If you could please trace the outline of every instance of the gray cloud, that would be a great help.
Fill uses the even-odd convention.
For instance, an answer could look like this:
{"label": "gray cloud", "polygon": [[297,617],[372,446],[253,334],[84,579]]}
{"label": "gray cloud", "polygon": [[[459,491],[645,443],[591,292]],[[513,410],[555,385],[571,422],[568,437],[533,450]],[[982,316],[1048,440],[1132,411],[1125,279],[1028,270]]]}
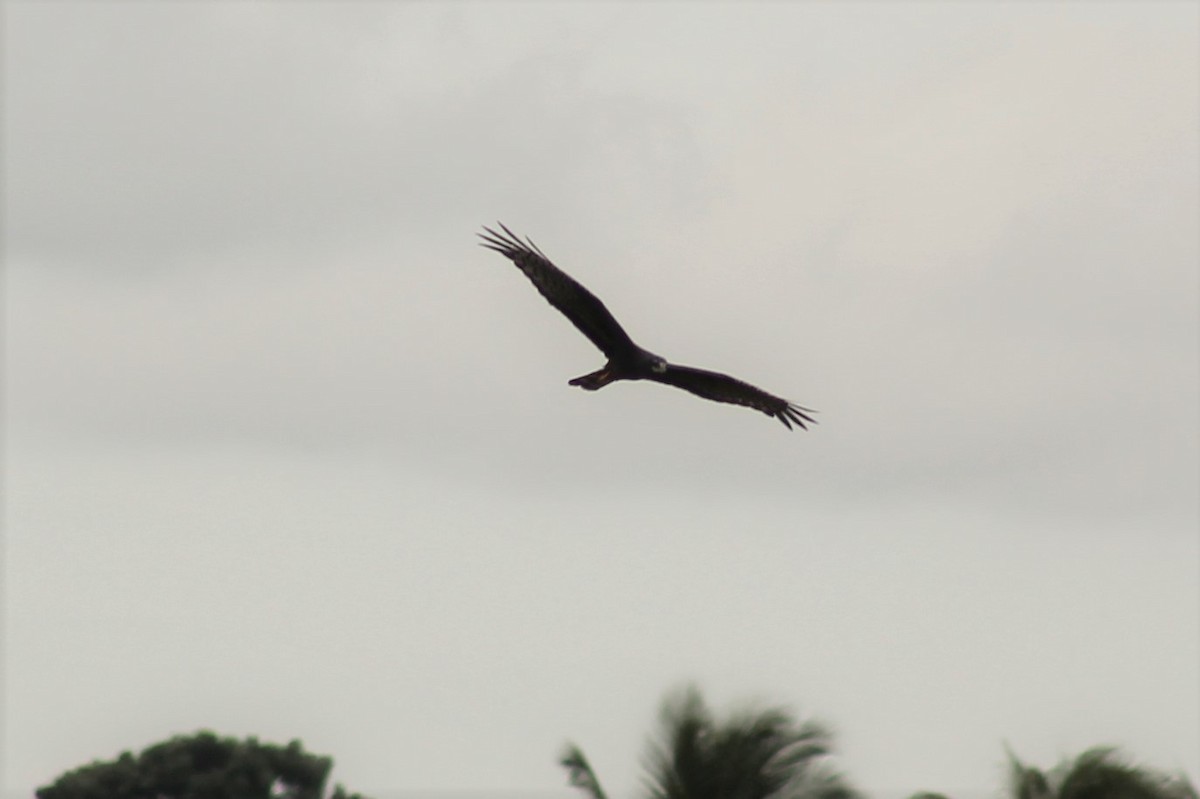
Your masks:
{"label": "gray cloud", "polygon": [[[25,783],[207,714],[239,731],[300,735],[369,787],[550,788],[561,781],[550,758],[563,737],[578,736],[621,786],[633,785],[634,752],[661,689],[695,676],[722,698],[775,690],[832,718],[845,733],[849,771],[882,788],[981,788],[1006,736],[1032,756],[1119,739],[1193,775],[1197,470],[1197,53],[1194,9],[1042,6],[722,6],[126,5],[16,4],[5,28],[6,382],[13,628],[10,778]],[[473,244],[472,233],[499,217],[601,296],[639,342],[679,362],[725,370],[822,411],[817,430],[791,435],[767,418],[651,385],[618,385],[591,396],[565,385],[603,359],[508,263]],[[474,775],[452,773],[465,727],[497,749]],[[296,660],[311,644],[322,653],[264,692],[274,652]],[[75,689],[60,657],[70,645],[100,665]],[[136,694],[163,713],[106,723]],[[197,684],[201,707],[162,672]],[[929,746],[901,731],[926,718]],[[1129,637],[1115,655],[1106,623]],[[394,753],[414,752],[398,774]]]}

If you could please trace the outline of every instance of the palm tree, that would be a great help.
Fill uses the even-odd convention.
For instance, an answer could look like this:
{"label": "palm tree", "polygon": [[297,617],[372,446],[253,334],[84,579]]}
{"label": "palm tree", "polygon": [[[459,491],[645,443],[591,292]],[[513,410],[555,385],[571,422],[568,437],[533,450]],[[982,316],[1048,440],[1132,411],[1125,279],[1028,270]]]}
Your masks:
{"label": "palm tree", "polygon": [[[785,709],[749,710],[734,714],[724,721],[715,720],[696,688],[688,688],[667,698],[661,710],[659,739],[651,744],[644,762],[646,799],[860,799],[840,774],[829,766],[832,737],[824,726],[812,720],[799,722]],[[560,761],[570,774],[570,784],[586,791],[594,799],[606,798],[581,749],[570,744]]]}
{"label": "palm tree", "polygon": [[1010,768],[1010,788],[1013,799],[1200,799],[1195,789],[1186,778],[1170,776],[1131,763],[1112,748],[1098,747],[1086,751],[1074,759],[1067,759],[1046,773],[1022,763],[1010,749],[1008,753]]}

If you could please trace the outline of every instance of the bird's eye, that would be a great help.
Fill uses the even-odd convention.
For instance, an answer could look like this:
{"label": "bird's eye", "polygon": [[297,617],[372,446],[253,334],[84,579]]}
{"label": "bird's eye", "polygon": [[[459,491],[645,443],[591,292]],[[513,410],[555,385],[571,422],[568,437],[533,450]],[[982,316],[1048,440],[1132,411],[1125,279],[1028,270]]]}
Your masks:
{"label": "bird's eye", "polygon": [[664,359],[659,358],[654,361],[652,368],[654,372],[659,373],[664,373],[666,370],[667,364]]}

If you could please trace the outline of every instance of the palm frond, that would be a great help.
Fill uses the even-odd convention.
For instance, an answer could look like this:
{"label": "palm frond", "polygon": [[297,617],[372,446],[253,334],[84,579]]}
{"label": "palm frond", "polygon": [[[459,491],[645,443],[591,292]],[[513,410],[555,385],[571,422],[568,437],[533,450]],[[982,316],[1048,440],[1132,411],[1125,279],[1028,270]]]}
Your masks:
{"label": "palm frond", "polygon": [[568,772],[569,785],[582,789],[595,799],[607,799],[606,795],[601,787],[595,774],[581,749],[573,744],[568,744],[560,759],[560,763]]}
{"label": "palm frond", "polygon": [[689,687],[667,698],[660,713],[660,730],[644,761],[647,793],[651,799],[858,799],[858,795],[828,762],[833,737],[823,725],[813,721],[798,722],[787,710],[776,708],[746,710],[721,721],[715,720],[696,688]]}

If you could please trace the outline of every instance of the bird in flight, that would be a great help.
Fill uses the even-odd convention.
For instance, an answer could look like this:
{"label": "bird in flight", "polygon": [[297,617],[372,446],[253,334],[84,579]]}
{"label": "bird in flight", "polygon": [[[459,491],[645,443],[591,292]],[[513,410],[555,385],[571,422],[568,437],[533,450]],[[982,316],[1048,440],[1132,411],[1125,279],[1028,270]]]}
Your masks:
{"label": "bird in flight", "polygon": [[808,414],[816,412],[768,393],[754,386],[724,374],[670,363],[663,358],[637,346],[600,300],[583,286],[553,264],[528,237],[523,241],[501,223],[502,234],[484,226],[485,233],[476,234],[482,239],[481,246],[497,251],[512,261],[530,280],[546,300],[564,315],[607,356],[608,360],[602,369],[570,380],[569,384],[592,392],[618,380],[649,380],[680,388],[706,399],[749,407],[776,418],[790,430],[793,424],[807,430],[806,423],[816,423]]}

